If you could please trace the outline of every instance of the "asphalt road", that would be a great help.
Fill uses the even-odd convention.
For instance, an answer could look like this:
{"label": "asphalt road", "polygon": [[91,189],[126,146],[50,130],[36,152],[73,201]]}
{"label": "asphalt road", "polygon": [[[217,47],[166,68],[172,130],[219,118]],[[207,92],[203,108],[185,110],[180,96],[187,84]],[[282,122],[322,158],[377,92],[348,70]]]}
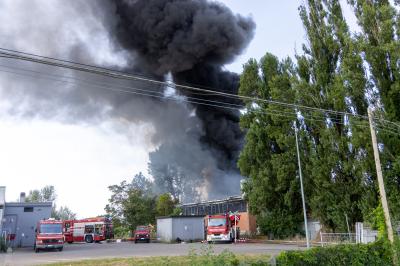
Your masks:
{"label": "asphalt road", "polygon": [[[191,249],[195,249],[200,253],[201,247],[208,244],[195,243],[191,244],[172,244],[152,243],[148,244],[144,243],[136,244],[128,242],[119,243],[65,244],[63,252],[55,251],[42,251],[38,253],[34,253],[33,249],[29,248],[17,249],[13,253],[3,254],[0,253],[0,265],[40,265],[48,263],[71,261],[75,260],[109,258],[122,257],[170,256],[187,255]],[[236,244],[217,244],[213,246],[216,253],[222,252],[226,248],[234,253],[253,254],[267,253],[265,254],[275,255],[284,250],[289,250],[304,249],[295,245],[269,244],[261,244],[240,243]]]}

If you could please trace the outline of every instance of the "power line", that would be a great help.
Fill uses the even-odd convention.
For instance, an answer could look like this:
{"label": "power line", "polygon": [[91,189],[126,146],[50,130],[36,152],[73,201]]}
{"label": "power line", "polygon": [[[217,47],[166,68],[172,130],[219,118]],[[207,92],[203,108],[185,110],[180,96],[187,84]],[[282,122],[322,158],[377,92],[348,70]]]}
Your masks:
{"label": "power line", "polygon": [[[35,73],[44,76],[48,76],[45,79],[51,80],[59,82],[65,82],[61,79],[74,80],[88,84],[89,86],[108,87],[123,89],[128,89],[124,92],[130,92],[130,91],[134,92],[138,91],[147,93],[142,95],[148,96],[152,96],[148,93],[153,93],[157,94],[162,98],[169,98],[171,97],[165,96],[164,92],[152,90],[142,89],[132,87],[116,85],[114,84],[99,83],[85,80],[69,76],[60,75],[43,73],[43,72],[18,68],[5,66],[6,65],[0,65],[0,68],[7,68],[16,70],[21,71]],[[199,98],[186,96],[182,96],[188,99],[220,104],[222,104],[235,107],[239,110],[244,108],[243,105],[217,101],[213,100]],[[36,76],[27,74],[23,74],[16,72],[4,70],[0,70],[2,72],[32,77],[32,78],[36,78]],[[74,84],[79,84],[74,82],[70,82]],[[59,79],[53,77],[57,77],[62,78]],[[179,96],[181,95],[176,95]]]}
{"label": "power line", "polygon": [[[107,86],[115,88],[119,88],[131,90],[135,91],[139,91],[148,93],[149,92],[158,94],[164,96],[164,92],[159,92],[151,90],[144,89],[134,88],[130,86],[124,86],[106,83],[103,82],[101,83],[90,81],[74,77],[62,75],[44,73],[40,71],[26,69],[15,67],[8,66],[4,65],[0,65],[0,67],[11,69],[19,71],[28,72],[44,76],[51,77],[48,79],[56,81],[61,81],[58,79],[54,79],[54,77],[58,77],[63,79],[65,78],[71,80],[75,80],[86,83],[91,85],[95,84],[101,86]],[[227,105],[236,107],[240,109],[246,108],[243,105],[217,101],[199,98],[194,97],[184,96],[186,98],[195,100],[208,102]],[[312,114],[311,116],[314,118],[321,119],[318,121],[324,121],[326,123],[327,117],[323,115]],[[341,122],[341,119],[329,118],[330,121],[337,122]],[[292,112],[279,111],[282,113],[286,113],[290,115],[294,115],[295,114]],[[17,74],[19,73],[8,71],[2,71]],[[36,76],[28,75],[31,77],[35,77]],[[305,114],[303,110],[303,116]]]}
{"label": "power line", "polygon": [[[2,48],[0,49],[6,52],[0,52],[0,55],[15,59],[49,65],[67,68],[79,71],[82,71],[95,74],[103,75],[115,78],[139,80],[164,85],[168,85],[168,82],[156,80],[143,76],[134,75],[109,69],[91,65],[78,63],[71,61],[58,59],[51,57],[46,57],[34,54],[21,52],[19,51]],[[255,97],[244,96],[211,90],[180,84],[175,84],[175,87],[183,89],[199,91],[213,95],[223,96],[229,98],[239,99],[260,102],[265,102],[272,104],[294,108],[312,110],[328,113],[360,117],[368,120],[367,116],[360,115],[347,112],[330,110],[326,109],[301,105],[290,103],[286,103],[272,100],[262,99]]]}
{"label": "power line", "polygon": [[[161,84],[165,86],[170,86],[170,83],[166,82],[155,82],[159,85]],[[222,103],[220,102],[209,100],[195,98],[193,99],[203,101],[207,101],[219,103]],[[312,109],[315,111],[324,111],[324,109],[314,108]],[[297,106],[299,105],[291,104],[289,105],[285,107],[288,108],[288,106],[291,108],[293,108],[293,106]],[[326,117],[322,117],[319,121],[325,122],[326,121]],[[234,106],[235,106],[235,104],[224,103],[224,104],[228,104]],[[240,105],[236,105],[238,107],[242,108],[244,107]],[[335,118],[330,118],[331,121],[335,120]],[[317,119],[313,119],[316,121],[318,121],[319,120]],[[181,85],[175,85],[176,87]],[[232,95],[236,97],[238,96],[236,95]],[[341,120],[338,120],[335,122],[339,121]],[[261,100],[263,99],[258,99]],[[218,106],[213,106],[216,107]],[[67,68],[69,68],[68,66]],[[136,90],[138,90],[137,88]]]}
{"label": "power line", "polygon": [[[0,50],[7,51],[5,52],[0,52],[0,57],[8,58],[54,66],[64,68],[112,77],[112,78],[133,80],[137,80],[165,86],[170,86],[170,83],[165,81],[159,81],[143,76],[133,75],[108,69],[86,64],[78,63],[71,61],[48,57],[2,48]],[[345,116],[359,117],[366,120],[369,117],[340,111],[329,110],[321,108],[305,106],[291,103],[287,103],[271,100],[262,99],[255,97],[241,96],[222,92],[214,91],[178,84],[174,84],[175,87],[192,90],[201,91],[210,95],[214,95],[223,96],[228,98],[243,99],[259,102],[259,101],[277,105],[284,106],[287,108],[298,108],[304,112],[304,109],[310,111],[317,111],[319,112]],[[400,126],[393,122],[381,118],[380,120],[391,124],[400,128]],[[191,97],[193,99],[201,101],[208,101],[217,103],[221,102]],[[235,106],[235,104],[225,103],[224,104]],[[329,120],[334,120],[336,119],[330,116]],[[37,59],[33,57],[43,58],[44,60]],[[20,56],[22,55],[28,55],[34,57]],[[389,127],[393,130],[396,130],[392,127]],[[338,123],[339,119],[334,122]],[[45,61],[47,60],[53,60],[51,61]],[[12,52],[11,54],[7,52]]]}
{"label": "power line", "polygon": [[[154,94],[142,92],[143,90],[131,87],[129,90],[107,86],[99,84],[91,84],[90,82],[84,81],[86,84],[86,86],[100,88],[116,92],[127,93],[149,97],[154,98],[165,100],[170,100],[178,102],[191,103],[191,104],[208,106],[217,108],[221,108],[238,111],[242,110],[242,106],[228,106],[233,104],[228,104],[223,102],[213,101],[210,103],[206,103],[203,101],[209,101],[211,100],[200,99],[192,97],[192,98],[188,100],[184,99],[180,99],[173,97],[166,97],[162,92],[157,92],[158,94]],[[33,72],[42,76],[41,78],[37,75],[29,75],[25,73],[19,73],[14,71],[0,70],[2,72],[19,75],[26,76],[33,78],[40,79],[44,79],[77,85],[81,86],[79,83],[75,82],[73,77],[57,76],[62,78],[67,78],[66,80],[55,78],[50,76],[56,76],[52,74],[51,75],[47,74],[37,71],[33,71]],[[294,120],[299,118],[297,114],[293,112],[289,112],[274,110],[270,110],[266,111],[258,109],[250,109],[249,112],[257,113],[288,118]],[[319,119],[305,113],[301,113],[302,119],[310,121],[321,122],[327,125],[327,119]],[[353,123],[354,126],[359,126],[365,128],[369,127],[360,123]],[[348,126],[347,124],[336,121],[331,121],[332,123],[337,124]],[[32,71],[30,70],[23,70],[26,71]],[[5,67],[2,64],[1,67]]]}

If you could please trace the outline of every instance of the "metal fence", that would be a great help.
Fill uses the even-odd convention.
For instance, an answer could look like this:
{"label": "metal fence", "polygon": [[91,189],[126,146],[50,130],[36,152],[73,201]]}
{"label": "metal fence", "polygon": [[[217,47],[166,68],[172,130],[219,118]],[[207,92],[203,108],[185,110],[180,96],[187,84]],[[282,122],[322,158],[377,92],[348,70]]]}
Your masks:
{"label": "metal fence", "polygon": [[356,243],[356,234],[354,233],[322,233],[321,231],[320,236],[320,242],[321,246],[336,244],[343,244]]}

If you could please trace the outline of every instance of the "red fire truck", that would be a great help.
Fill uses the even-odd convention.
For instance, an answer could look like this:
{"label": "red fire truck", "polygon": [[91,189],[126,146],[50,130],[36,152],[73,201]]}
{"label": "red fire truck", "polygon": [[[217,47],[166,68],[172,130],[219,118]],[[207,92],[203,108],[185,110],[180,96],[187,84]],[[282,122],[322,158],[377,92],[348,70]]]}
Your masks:
{"label": "red fire truck", "polygon": [[49,219],[47,220],[41,220],[37,223],[35,240],[34,247],[35,252],[39,252],[40,249],[57,249],[62,252],[63,248],[64,240],[62,225],[63,225],[62,221],[57,220],[53,219]]}
{"label": "red fire truck", "polygon": [[86,243],[99,242],[108,239],[114,238],[113,232],[113,228],[112,223],[110,218],[104,217],[96,217],[94,218],[90,218],[78,220],[67,220],[63,221],[63,226],[65,241],[69,243],[78,242],[88,242]]}
{"label": "red fire truck", "polygon": [[[220,215],[209,215],[207,221],[207,239],[208,243],[215,242],[232,242],[239,238],[239,228],[237,227],[237,223],[240,219],[240,215],[236,214],[224,214]],[[236,234],[236,239],[235,237]]]}

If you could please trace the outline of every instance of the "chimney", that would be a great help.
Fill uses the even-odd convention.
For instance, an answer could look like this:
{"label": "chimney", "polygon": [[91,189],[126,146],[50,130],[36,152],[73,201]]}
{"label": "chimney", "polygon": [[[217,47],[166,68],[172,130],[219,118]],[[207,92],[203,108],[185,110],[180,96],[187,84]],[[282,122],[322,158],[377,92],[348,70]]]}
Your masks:
{"label": "chimney", "polygon": [[25,192],[21,192],[20,195],[20,202],[23,203],[25,202],[26,196]]}

